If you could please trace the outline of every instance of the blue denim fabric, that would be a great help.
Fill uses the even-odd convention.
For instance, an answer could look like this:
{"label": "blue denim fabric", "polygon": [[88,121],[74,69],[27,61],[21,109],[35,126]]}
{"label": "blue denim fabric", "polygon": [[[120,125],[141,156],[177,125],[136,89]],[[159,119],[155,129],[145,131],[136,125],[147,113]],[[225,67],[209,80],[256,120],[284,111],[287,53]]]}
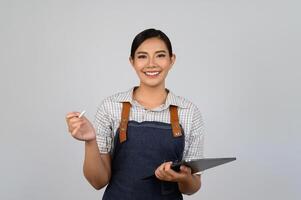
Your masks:
{"label": "blue denim fabric", "polygon": [[179,191],[177,183],[173,182],[160,181],[155,177],[143,179],[153,174],[159,165],[166,161],[173,161],[182,159],[184,147],[184,134],[180,137],[173,137],[172,132],[171,125],[166,123],[152,121],[152,122],[147,121],[143,122],[129,121],[127,132],[127,140],[121,144],[119,141],[119,129],[117,132],[115,139],[115,144],[112,162],[112,175],[103,197],[103,200],[179,200],[183,199],[181,192]]}

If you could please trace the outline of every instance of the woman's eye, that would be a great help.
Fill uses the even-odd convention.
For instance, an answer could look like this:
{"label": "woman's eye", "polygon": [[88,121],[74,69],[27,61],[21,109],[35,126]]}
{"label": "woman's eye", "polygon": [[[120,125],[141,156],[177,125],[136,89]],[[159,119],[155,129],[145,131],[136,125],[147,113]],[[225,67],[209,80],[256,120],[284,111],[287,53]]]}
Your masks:
{"label": "woman's eye", "polygon": [[143,59],[147,57],[144,55],[138,55],[137,58],[139,59]]}
{"label": "woman's eye", "polygon": [[165,57],[167,55],[163,54],[158,54],[158,57]]}

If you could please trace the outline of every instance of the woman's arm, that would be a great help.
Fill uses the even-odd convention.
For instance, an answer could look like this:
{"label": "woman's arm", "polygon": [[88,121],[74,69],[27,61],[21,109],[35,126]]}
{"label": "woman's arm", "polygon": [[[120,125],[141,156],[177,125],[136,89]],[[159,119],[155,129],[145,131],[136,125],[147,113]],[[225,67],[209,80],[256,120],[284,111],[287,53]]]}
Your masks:
{"label": "woman's arm", "polygon": [[201,186],[201,175],[193,174],[191,174],[191,170],[189,168],[186,178],[183,178],[183,180],[178,182],[179,189],[181,192],[181,193],[189,195],[193,194],[199,190]]}
{"label": "woman's arm", "polygon": [[99,150],[95,138],[94,140],[88,141],[85,142],[85,157],[83,167],[83,171],[84,175],[88,181],[94,188],[98,190],[102,188],[107,185],[110,179],[111,175],[111,158],[109,153],[103,154],[99,153]]}
{"label": "woman's arm", "polygon": [[80,113],[78,112],[67,113],[66,119],[69,131],[74,138],[81,141],[85,141],[85,155],[83,167],[83,171],[84,175],[90,184],[96,189],[100,189],[105,186],[109,182],[111,175],[111,160],[110,153],[100,154],[98,146],[96,140],[96,135],[95,130],[93,126],[87,118],[83,116],[79,117]]}

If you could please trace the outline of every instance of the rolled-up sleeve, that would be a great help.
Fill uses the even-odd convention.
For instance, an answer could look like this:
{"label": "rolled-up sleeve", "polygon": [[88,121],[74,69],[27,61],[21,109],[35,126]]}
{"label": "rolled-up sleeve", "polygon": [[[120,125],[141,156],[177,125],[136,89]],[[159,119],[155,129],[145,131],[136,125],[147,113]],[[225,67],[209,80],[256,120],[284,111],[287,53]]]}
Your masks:
{"label": "rolled-up sleeve", "polygon": [[199,159],[204,158],[204,135],[205,133],[204,124],[201,113],[197,106],[194,106],[193,109],[193,115],[192,122],[190,130],[189,137],[188,146],[186,154],[185,154],[183,159],[188,160]]}
{"label": "rolled-up sleeve", "polygon": [[97,143],[100,153],[108,153],[111,151],[112,145],[112,136],[113,138],[112,131],[112,125],[110,116],[107,112],[105,108],[105,101],[103,101],[98,107],[95,116],[94,124],[96,132],[96,139]]}

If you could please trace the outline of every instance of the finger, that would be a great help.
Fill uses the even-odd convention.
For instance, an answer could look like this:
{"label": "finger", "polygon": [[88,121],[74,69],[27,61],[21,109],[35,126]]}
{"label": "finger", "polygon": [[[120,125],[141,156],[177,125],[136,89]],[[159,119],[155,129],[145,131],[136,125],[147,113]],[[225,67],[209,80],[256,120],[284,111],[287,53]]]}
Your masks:
{"label": "finger", "polygon": [[65,118],[67,119],[77,116],[77,112],[70,112],[66,114]]}
{"label": "finger", "polygon": [[164,163],[164,170],[167,171],[171,169],[172,162],[168,162]]}
{"label": "finger", "polygon": [[173,181],[176,182],[182,179],[183,179],[188,176],[191,175],[190,168],[183,165],[179,168],[184,170],[186,171],[183,171],[177,172],[171,169],[170,169],[166,171],[165,172],[165,176],[169,181]]}
{"label": "finger", "polygon": [[68,124],[70,121],[70,120],[79,118],[76,116],[74,116],[70,117],[72,116],[68,117],[69,118],[66,117],[65,119]]}
{"label": "finger", "polygon": [[74,117],[70,119],[69,120],[70,125],[71,124],[79,122],[83,122],[84,120],[82,118]]}
{"label": "finger", "polygon": [[182,172],[186,173],[187,174],[191,174],[191,168],[184,165],[181,165],[180,170]]}
{"label": "finger", "polygon": [[164,173],[163,174],[164,170],[164,163],[163,163],[159,166],[158,171],[158,172],[162,177]]}
{"label": "finger", "polygon": [[65,118],[67,119],[65,120],[70,120],[68,119],[75,117],[77,117],[81,114],[78,112],[71,112],[67,114]]}
{"label": "finger", "polygon": [[162,174],[158,171],[160,170],[156,170],[155,172],[155,176],[159,179],[162,180],[163,178]]}
{"label": "finger", "polygon": [[164,170],[164,163],[163,163],[156,169],[155,173],[156,177],[162,180],[164,176],[163,172]]}
{"label": "finger", "polygon": [[72,129],[81,128],[83,126],[83,122],[81,121],[77,121],[79,122],[73,123],[72,122],[71,126]]}
{"label": "finger", "polygon": [[165,171],[165,175],[173,180],[173,179],[177,178],[178,175],[179,177],[179,173],[176,172],[170,168],[170,164],[169,166],[167,166]]}
{"label": "finger", "polygon": [[73,130],[73,128],[71,126],[71,125],[68,124],[68,130],[71,134]]}
{"label": "finger", "polygon": [[164,172],[168,173],[167,172],[169,173],[167,174],[171,174],[168,172],[172,172],[175,171],[171,169],[172,162],[167,162],[166,164],[165,162],[164,168]]}
{"label": "finger", "polygon": [[82,125],[80,124],[83,122],[77,122],[75,123],[68,123],[68,130],[71,134],[74,130],[74,129],[79,128],[81,128]]}
{"label": "finger", "polygon": [[163,167],[162,176],[163,176],[165,180],[170,181],[174,179],[173,174],[170,172],[174,171],[171,169],[171,166],[172,162],[168,162],[164,163]]}
{"label": "finger", "polygon": [[68,122],[67,120],[68,131],[71,133],[74,129],[74,127],[75,129],[80,121],[81,123],[81,120],[77,118],[74,118],[70,119]]}
{"label": "finger", "polygon": [[75,136],[77,136],[77,132],[79,131],[80,127],[78,127],[74,129],[73,130],[71,133],[73,137],[77,138],[79,138]]}
{"label": "finger", "polygon": [[68,131],[71,133],[74,129],[75,128],[77,127],[73,125],[76,123],[68,121],[67,122]]}

